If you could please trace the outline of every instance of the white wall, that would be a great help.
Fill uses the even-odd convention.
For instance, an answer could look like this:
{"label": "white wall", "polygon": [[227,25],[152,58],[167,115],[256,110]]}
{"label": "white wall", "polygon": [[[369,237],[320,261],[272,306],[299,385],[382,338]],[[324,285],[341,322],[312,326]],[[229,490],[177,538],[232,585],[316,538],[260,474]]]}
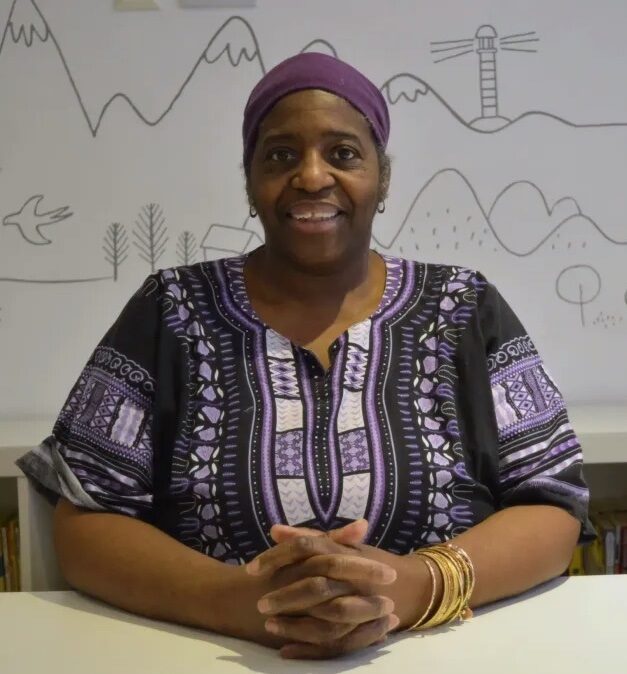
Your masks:
{"label": "white wall", "polygon": [[[360,67],[389,97],[392,121],[393,182],[386,212],[375,221],[376,249],[423,260],[453,262],[481,269],[498,286],[522,318],[570,402],[627,402],[626,311],[627,271],[627,151],[627,95],[623,51],[627,4],[612,0],[582,1],[441,0],[378,2],[374,0],[258,1],[256,9],[182,10],[174,0],[158,0],[159,12],[114,12],[112,2],[57,0],[3,0],[0,4],[0,218],[0,350],[0,418],[55,415],[86,358],[126,300],[152,269],[133,242],[144,207],[157,204],[167,238],[157,268],[180,263],[177,244],[187,231],[196,243],[194,260],[241,252],[259,244],[257,222],[248,222],[241,177],[240,114],[249,91],[265,70],[319,38],[316,50],[334,48],[340,57]],[[494,28],[499,119],[481,115],[477,29],[487,23]],[[127,257],[116,271],[106,259],[103,247],[111,223],[119,223],[128,243]]]}

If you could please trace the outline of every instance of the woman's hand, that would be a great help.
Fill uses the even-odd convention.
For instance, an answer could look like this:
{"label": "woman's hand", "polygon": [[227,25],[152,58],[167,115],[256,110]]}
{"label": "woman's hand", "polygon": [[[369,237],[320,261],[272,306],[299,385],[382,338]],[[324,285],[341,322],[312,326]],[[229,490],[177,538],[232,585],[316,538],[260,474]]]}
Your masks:
{"label": "woman's hand", "polygon": [[[426,565],[419,559],[411,555],[399,556],[362,543],[366,535],[368,524],[365,520],[359,520],[344,527],[325,533],[316,530],[279,525],[274,526],[271,531],[272,538],[279,544],[299,538],[304,534],[317,538],[326,537],[337,543],[341,543],[352,548],[352,554],[356,554],[363,558],[382,563],[396,571],[397,577],[396,581],[381,587],[370,588],[381,596],[395,604],[394,613],[399,619],[401,628],[409,627],[425,610],[432,592],[432,581]],[[354,598],[364,599],[354,594],[355,590],[363,592],[365,588],[357,586],[353,588],[353,595],[331,600],[335,604],[350,604]],[[306,613],[320,617],[327,617],[325,604],[321,604]],[[272,565],[280,559],[275,552],[270,558],[269,551],[263,554],[266,565]],[[326,657],[322,653],[316,657]],[[305,657],[314,657],[308,653]],[[266,566],[266,572],[271,570]]]}
{"label": "woman's hand", "polygon": [[[283,657],[330,657],[360,649],[382,640],[389,631],[398,625],[398,618],[392,613],[395,603],[380,593],[381,589],[395,580],[396,572],[384,563],[362,557],[356,548],[340,544],[327,535],[311,534],[307,531],[305,536],[287,536],[285,541],[258,556],[247,568],[248,573],[259,578],[270,577],[278,589],[263,596],[258,604],[259,611],[268,618],[265,626],[268,631],[290,643],[281,649]],[[365,533],[363,525],[351,525],[341,538],[353,541],[362,540]],[[282,533],[273,531],[279,539]]]}
{"label": "woman's hand", "polygon": [[[248,573],[259,578],[270,577],[278,589],[265,595],[258,603],[258,610],[267,617],[266,630],[290,643],[281,649],[283,657],[330,657],[362,648],[382,640],[390,630],[398,626],[398,618],[392,613],[395,604],[380,591],[396,579],[396,571],[383,562],[363,557],[355,547],[340,544],[330,536],[323,534],[295,529],[301,535],[291,536],[290,527],[283,527],[271,533],[279,540],[284,532],[286,540],[257,557],[247,568]],[[363,539],[368,523],[361,522],[352,524],[336,533],[337,539],[355,542]]]}

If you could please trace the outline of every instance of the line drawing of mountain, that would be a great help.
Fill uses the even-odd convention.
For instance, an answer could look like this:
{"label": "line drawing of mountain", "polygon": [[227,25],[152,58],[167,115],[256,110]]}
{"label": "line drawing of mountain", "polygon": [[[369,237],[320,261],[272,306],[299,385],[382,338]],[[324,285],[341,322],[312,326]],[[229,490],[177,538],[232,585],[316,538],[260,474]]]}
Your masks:
{"label": "line drawing of mountain", "polygon": [[[407,227],[414,228],[425,221],[419,214],[423,203],[435,203],[442,208],[446,205],[441,198],[433,199],[432,194],[441,192],[449,196],[446,201],[459,204],[472,215],[465,220],[473,219],[491,231],[498,245],[508,253],[517,257],[527,257],[536,252],[554,236],[559,237],[564,228],[578,224],[590,227],[609,243],[619,246],[627,246],[627,241],[621,241],[610,236],[589,216],[583,213],[576,200],[570,196],[559,199],[551,206],[540,188],[531,181],[516,181],[505,186],[496,196],[490,208],[484,208],[476,191],[468,179],[456,168],[444,168],[435,173],[420,189],[412,201],[406,215],[395,234],[387,242],[373,235],[374,242],[383,249],[390,250]],[[522,240],[520,234],[533,234],[528,227],[521,227],[520,212],[527,211],[526,217],[536,229],[543,226],[549,230],[538,240]],[[458,224],[463,224],[464,218]]]}
{"label": "line drawing of mountain", "polygon": [[91,134],[95,137],[110,106],[118,100],[126,103],[140,120],[149,126],[157,126],[173,108],[198,69],[203,64],[213,64],[225,55],[233,67],[239,67],[243,61],[251,63],[257,61],[262,75],[266,72],[257,38],[251,25],[241,16],[232,16],[221,25],[214,34],[167,107],[155,119],[147,119],[126,93],[118,92],[109,98],[95,121],[90,117],[62,50],[44,15],[38,7],[36,0],[13,0],[8,19],[0,41],[0,58],[5,44],[9,40],[15,44],[22,42],[26,48],[30,48],[35,39],[45,42],[51,41],[57,52]]}
{"label": "line drawing of mountain", "polygon": [[301,49],[300,53],[310,52],[323,53],[327,54],[336,58],[338,58],[338,53],[336,49],[332,44],[327,41],[323,39],[315,39],[309,43]]}
{"label": "line drawing of mountain", "polygon": [[[42,42],[51,41],[58,54],[83,116],[93,137],[97,135],[104,117],[112,104],[118,100],[126,104],[142,122],[149,126],[157,126],[173,108],[202,63],[211,64],[226,56],[233,67],[239,67],[243,61],[250,63],[256,61],[263,76],[266,71],[257,37],[250,23],[241,16],[231,16],[218,28],[165,109],[153,119],[146,117],[127,94],[119,92],[110,97],[103,106],[96,119],[91,119],[60,45],[50,27],[36,0],[12,0],[9,16],[0,41],[0,57],[4,46],[9,40],[15,44],[22,42],[26,48],[31,47],[36,39]],[[459,114],[435,89],[413,74],[405,72],[390,77],[380,88],[392,106],[399,104],[403,100],[408,103],[418,103],[420,96],[433,95],[457,121],[476,133],[495,133],[531,117],[545,117],[574,128],[599,128],[627,126],[626,122],[575,123],[553,113],[537,110],[528,111],[495,128],[478,128]],[[301,51],[322,51],[337,57],[337,49],[324,39],[318,38],[306,45]]]}
{"label": "line drawing of mountain", "polygon": [[537,110],[531,110],[523,113],[496,128],[478,128],[459,114],[435,89],[417,76],[406,72],[395,74],[384,82],[380,89],[389,104],[393,106],[403,102],[411,104],[421,103],[420,98],[432,96],[460,123],[469,129],[477,133],[486,134],[496,133],[529,118],[547,118],[573,128],[604,128],[627,127],[627,122],[574,123],[558,115],[548,112]]}

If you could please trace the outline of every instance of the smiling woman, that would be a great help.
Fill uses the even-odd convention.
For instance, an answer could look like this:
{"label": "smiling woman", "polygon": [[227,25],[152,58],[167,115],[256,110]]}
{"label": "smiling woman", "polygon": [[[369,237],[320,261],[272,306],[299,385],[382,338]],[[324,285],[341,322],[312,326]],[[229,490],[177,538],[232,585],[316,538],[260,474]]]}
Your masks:
{"label": "smiling woman", "polygon": [[581,451],[559,392],[525,330],[498,291],[476,270],[380,256],[369,248],[373,219],[383,208],[391,171],[385,149],[389,132],[387,107],[378,89],[350,65],[324,54],[307,53],[288,59],[267,74],[251,93],[243,118],[244,164],[251,214],[259,216],[266,235],[265,245],[246,255],[160,271],[149,277],[99,344],[73,388],[49,438],[18,463],[56,503],[55,535],[61,568],[72,586],[129,610],[277,646],[285,657],[330,657],[376,644],[395,628],[425,628],[470,615],[470,608],[521,592],[565,571],[576,541],[590,539]]}

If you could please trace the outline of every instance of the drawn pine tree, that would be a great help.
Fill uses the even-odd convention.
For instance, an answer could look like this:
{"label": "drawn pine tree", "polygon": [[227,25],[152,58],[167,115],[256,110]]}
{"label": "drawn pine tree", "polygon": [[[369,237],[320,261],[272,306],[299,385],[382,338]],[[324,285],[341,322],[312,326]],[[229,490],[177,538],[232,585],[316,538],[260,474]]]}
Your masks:
{"label": "drawn pine tree", "polygon": [[150,203],[142,208],[135,223],[135,228],[133,232],[136,240],[132,242],[138,249],[139,253],[139,257],[149,264],[152,272],[154,272],[158,261],[164,253],[168,239],[164,216],[161,207],[154,203]]}
{"label": "drawn pine tree", "polygon": [[113,277],[114,281],[118,281],[118,272],[119,268],[128,256],[128,238],[124,227],[122,224],[115,222],[108,227],[104,239],[103,250],[105,253],[105,259],[113,267]]}
{"label": "drawn pine tree", "polygon": [[177,249],[177,254],[178,260],[181,265],[188,265],[194,263],[197,255],[198,249],[196,240],[193,234],[188,231],[184,231],[178,236]]}

